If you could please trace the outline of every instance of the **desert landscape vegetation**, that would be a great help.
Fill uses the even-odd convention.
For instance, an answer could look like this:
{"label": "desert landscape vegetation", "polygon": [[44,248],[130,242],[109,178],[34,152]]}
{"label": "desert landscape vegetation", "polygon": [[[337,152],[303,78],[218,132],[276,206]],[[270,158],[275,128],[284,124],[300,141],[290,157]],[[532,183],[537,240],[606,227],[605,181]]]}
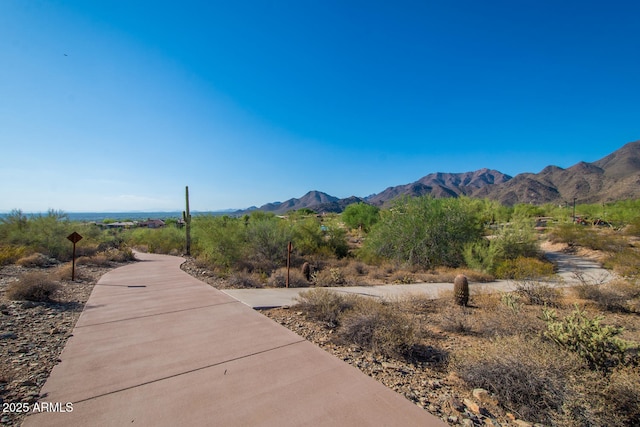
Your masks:
{"label": "desert landscape vegetation", "polygon": [[[347,205],[341,212],[325,212],[302,206],[280,215],[259,209],[237,215],[194,215],[189,222],[190,254],[183,266],[184,270],[217,288],[308,287],[295,306],[270,310],[263,313],[366,373],[452,425],[636,426],[640,424],[640,198],[579,202],[565,191],[561,198],[573,203],[505,203],[501,200],[458,194],[454,197],[401,194],[379,205],[362,200]],[[0,353],[0,398],[4,401],[35,401],[94,284],[104,271],[134,260],[134,250],[177,255],[186,253],[186,227],[176,220],[161,227],[106,228],[97,224],[71,222],[62,211],[32,216],[15,209],[0,221]],[[334,286],[428,283],[451,282],[451,290],[432,300],[418,295],[390,301],[341,294],[325,289]],[[548,250],[572,253],[595,260],[616,276],[606,283],[576,273],[580,284],[568,287],[558,286],[554,265],[543,255]],[[74,230],[84,237],[77,245],[78,280],[70,281],[71,243],[65,238]],[[506,279],[516,287],[514,292],[487,292],[480,283]],[[639,176],[637,170],[615,178],[626,186]],[[474,287],[453,287],[455,278],[463,274]],[[19,425],[20,416],[3,414],[2,423]],[[608,162],[601,162],[603,174],[611,174],[612,156]],[[623,164],[640,164],[623,157]]]}

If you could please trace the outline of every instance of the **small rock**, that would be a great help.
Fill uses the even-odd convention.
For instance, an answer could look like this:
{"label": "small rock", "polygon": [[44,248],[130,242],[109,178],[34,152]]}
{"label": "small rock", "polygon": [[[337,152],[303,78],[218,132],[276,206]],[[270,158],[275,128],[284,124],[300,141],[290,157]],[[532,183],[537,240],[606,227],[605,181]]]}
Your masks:
{"label": "small rock", "polygon": [[34,308],[39,306],[39,304],[35,302],[31,301],[25,301],[21,303],[22,307],[22,308],[29,309]]}
{"label": "small rock", "polygon": [[481,409],[479,405],[475,402],[469,399],[464,398],[463,402],[464,404],[468,409],[477,414],[481,414]]}
{"label": "small rock", "polygon": [[382,362],[382,366],[385,368],[390,369],[400,369],[400,366],[396,364],[388,362]]}
{"label": "small rock", "polygon": [[458,422],[458,417],[456,416],[449,416],[447,419],[448,422],[452,424],[457,424]]}
{"label": "small rock", "polygon": [[449,400],[449,403],[452,409],[458,412],[464,412],[465,408],[465,404],[458,399],[453,397]]}
{"label": "small rock", "polygon": [[429,387],[434,390],[440,389],[442,387],[442,383],[438,380],[430,380],[428,383]]}
{"label": "small rock", "polygon": [[522,427],[533,427],[533,423],[528,422],[523,420],[517,419],[514,422],[517,426]]}
{"label": "small rock", "polygon": [[475,399],[481,402],[485,403],[489,403],[496,404],[495,399],[491,397],[488,391],[482,388],[475,388],[477,389],[473,389],[472,394]]}
{"label": "small rock", "polygon": [[474,425],[473,421],[471,419],[465,418],[463,420],[462,418],[461,425],[464,427],[473,427]]}
{"label": "small rock", "polygon": [[0,340],[4,340],[15,339],[18,337],[17,334],[13,333],[14,332],[8,332],[10,333],[6,333],[0,334]]}

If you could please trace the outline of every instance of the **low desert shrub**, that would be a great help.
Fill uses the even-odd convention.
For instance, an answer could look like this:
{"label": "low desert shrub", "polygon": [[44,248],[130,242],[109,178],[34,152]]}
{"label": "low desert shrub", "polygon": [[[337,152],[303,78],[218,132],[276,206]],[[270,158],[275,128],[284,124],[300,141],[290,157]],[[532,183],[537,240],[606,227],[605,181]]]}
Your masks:
{"label": "low desert shrub", "polygon": [[396,284],[409,284],[416,283],[417,281],[413,275],[409,273],[403,272],[398,272],[392,276],[391,279],[391,283]]}
{"label": "low desert shrub", "polygon": [[640,367],[626,367],[616,370],[611,374],[608,385],[604,391],[605,405],[608,409],[612,416],[608,418],[612,419],[614,414],[621,418],[621,425],[632,426],[636,426],[640,425]]}
{"label": "low desert shrub", "polygon": [[260,275],[246,272],[233,272],[227,279],[227,283],[229,288],[239,289],[248,288],[262,288],[263,284],[260,279]]}
{"label": "low desert shrub", "polygon": [[345,275],[352,276],[362,276],[368,274],[369,268],[366,264],[358,261],[354,261],[349,263],[345,269]]}
{"label": "low desert shrub", "polygon": [[26,256],[29,250],[24,246],[4,245],[0,245],[0,266],[13,263],[17,261],[17,260]]}
{"label": "low desert shrub", "polygon": [[428,283],[452,283],[457,275],[462,274],[468,278],[469,282],[478,283],[483,283],[490,282],[495,280],[495,276],[489,273],[463,268],[454,269],[450,268],[446,268],[442,267],[426,272],[415,275],[423,282]]}
{"label": "low desert shrub", "polygon": [[[468,307],[451,304],[449,309],[440,313],[438,323],[443,331],[464,334],[472,333],[473,327],[472,310]],[[454,298],[450,298],[451,301]]]}
{"label": "low desert shrub", "polygon": [[[280,268],[273,272],[269,278],[267,282],[268,286],[275,287],[286,287],[287,274],[287,270],[285,266],[285,268]],[[309,283],[299,269],[291,268],[289,272],[289,287],[295,288],[302,287],[308,287]]]}
{"label": "low desert shrub", "polygon": [[352,309],[356,302],[357,297],[352,295],[342,294],[325,289],[319,288],[301,292],[297,298],[298,303],[297,307],[304,311],[308,317],[322,322],[331,327],[338,326],[341,315],[346,311]]}
{"label": "low desert shrub", "polygon": [[592,227],[587,227],[577,224],[567,223],[565,224],[560,224],[553,228],[549,235],[550,240],[555,243],[566,243],[570,246],[583,246],[595,250],[599,250],[612,253],[624,251],[628,246],[626,240],[620,235],[608,230],[597,229]]}
{"label": "low desert shrub", "polygon": [[135,256],[133,252],[130,248],[124,248],[116,249],[118,248],[108,249],[102,252],[107,258],[109,260],[113,262],[122,263],[126,262],[135,261]]}
{"label": "low desert shrub", "polygon": [[640,425],[640,370],[636,368],[624,367],[616,369],[608,376],[604,376],[596,372],[583,372],[577,380],[570,383],[571,392],[563,406],[563,413],[558,416],[554,424],[563,427],[603,426],[612,427],[634,427]]}
{"label": "low desert shrub", "polygon": [[450,363],[451,369],[470,386],[484,388],[496,396],[503,407],[524,420],[551,425],[556,417],[562,412],[563,403],[570,397],[572,381],[580,374],[583,365],[578,357],[559,349],[552,344],[533,337],[513,336],[494,340],[479,348],[468,348],[454,355]]}
{"label": "low desert shrub", "polygon": [[559,306],[563,293],[561,289],[555,288],[543,282],[534,280],[522,280],[516,282],[516,292],[523,297],[523,302],[532,305],[538,305],[555,307]]}
{"label": "low desert shrub", "polygon": [[499,263],[496,268],[496,277],[503,279],[522,280],[533,280],[548,277],[554,274],[554,267],[552,263],[546,262],[536,258],[522,257],[517,257],[519,258],[505,260]]}
{"label": "low desert shrub", "polygon": [[357,345],[363,348],[388,357],[399,358],[407,358],[411,356],[411,350],[416,343],[416,333],[412,322],[408,317],[384,303],[368,298],[359,298],[355,306],[341,317],[338,332],[338,338],[343,342]]}
{"label": "low desert shrub", "polygon": [[559,321],[556,314],[552,309],[543,309],[543,318],[547,324],[547,330],[544,335],[562,348],[566,349],[579,355],[586,361],[591,369],[598,370],[607,370],[625,362],[625,358],[627,351],[633,348],[633,344],[618,337],[624,330],[620,328],[601,324],[603,316],[588,317],[585,312],[576,306],[575,310],[563,319]]}
{"label": "low desert shrub", "polygon": [[636,249],[627,248],[626,250],[612,253],[604,262],[604,267],[611,269],[620,276],[627,277],[640,277],[640,252]]}
{"label": "low desert shrub", "polygon": [[52,296],[56,293],[61,286],[44,273],[34,272],[24,274],[16,281],[9,284],[6,291],[6,295],[8,299],[13,300],[40,301],[50,301]]}
{"label": "low desert shrub", "polygon": [[35,253],[19,259],[16,262],[16,264],[24,267],[39,268],[47,267],[51,265],[53,261],[49,257],[43,254],[39,253]]}
{"label": "low desert shrub", "polygon": [[85,256],[79,257],[76,261],[76,265],[87,265],[99,267],[107,267],[111,265],[111,263],[107,256],[103,254],[97,254],[93,256]]}
{"label": "low desert shrub", "polygon": [[75,276],[75,280],[84,280],[86,277],[83,270],[76,264],[75,275],[73,271],[73,267],[70,262],[68,262],[57,267],[51,274],[50,278],[54,280],[60,281],[71,280],[71,276]]}
{"label": "low desert shrub", "polygon": [[329,268],[321,270],[314,271],[311,275],[311,282],[316,286],[322,287],[341,286],[346,284],[346,280],[340,268]]}
{"label": "low desert shrub", "polygon": [[629,281],[625,280],[616,280],[603,285],[596,285],[583,283],[572,288],[577,297],[586,300],[590,300],[599,308],[606,311],[617,312],[624,312],[631,311],[631,306],[628,301],[640,296],[640,286]]}

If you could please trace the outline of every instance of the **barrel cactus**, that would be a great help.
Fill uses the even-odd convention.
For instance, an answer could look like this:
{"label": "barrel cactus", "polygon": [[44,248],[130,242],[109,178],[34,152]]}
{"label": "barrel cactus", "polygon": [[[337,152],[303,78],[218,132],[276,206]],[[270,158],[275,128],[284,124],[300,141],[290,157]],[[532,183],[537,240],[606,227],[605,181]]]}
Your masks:
{"label": "barrel cactus", "polygon": [[311,268],[309,263],[307,262],[305,262],[302,266],[302,273],[307,281],[310,281],[311,275]]}
{"label": "barrel cactus", "polygon": [[467,306],[469,299],[469,286],[467,276],[460,274],[455,277],[454,282],[454,298],[456,305]]}

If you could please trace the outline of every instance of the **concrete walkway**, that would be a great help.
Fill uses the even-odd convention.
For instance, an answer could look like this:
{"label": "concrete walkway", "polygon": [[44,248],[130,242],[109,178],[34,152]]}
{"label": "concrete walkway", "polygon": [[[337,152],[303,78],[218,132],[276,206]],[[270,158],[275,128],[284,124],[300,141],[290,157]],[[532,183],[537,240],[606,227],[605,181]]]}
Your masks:
{"label": "concrete walkway", "polygon": [[[572,286],[580,283],[576,276],[578,272],[587,283],[594,284],[606,283],[614,277],[611,273],[594,262],[578,256],[556,252],[546,252],[546,257],[556,264],[558,269],[555,279],[551,284],[558,287]],[[453,283],[416,283],[372,286],[334,287],[325,288],[338,292],[356,294],[392,300],[413,294],[418,295],[425,295],[431,298],[436,298],[444,291],[453,291]],[[270,288],[266,289],[234,289],[222,290],[227,294],[253,308],[260,309],[295,305],[300,292],[308,290],[307,288]],[[485,290],[508,292],[516,289],[516,282],[505,280],[499,280],[494,282],[484,283],[471,283],[470,288],[472,292],[476,289],[481,288]]]}
{"label": "concrete walkway", "polygon": [[140,262],[121,267],[104,275],[95,287],[61,356],[41,392],[40,406],[45,403],[56,411],[31,414],[25,418],[24,426],[306,426],[418,426],[445,426],[443,422],[381,384],[233,298],[191,277],[178,268],[183,258],[139,253]]}

